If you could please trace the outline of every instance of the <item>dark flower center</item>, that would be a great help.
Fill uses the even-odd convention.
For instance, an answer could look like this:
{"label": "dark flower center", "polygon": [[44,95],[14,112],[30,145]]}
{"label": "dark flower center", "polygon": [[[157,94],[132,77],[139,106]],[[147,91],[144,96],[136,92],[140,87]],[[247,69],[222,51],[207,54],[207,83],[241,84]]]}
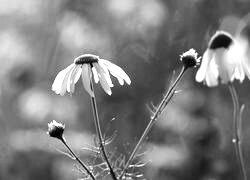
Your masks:
{"label": "dark flower center", "polygon": [[191,55],[188,55],[181,57],[181,60],[183,64],[187,67],[195,67],[197,65],[197,61],[195,57]]}
{"label": "dark flower center", "polygon": [[90,54],[85,54],[83,55],[82,55],[78,57],[74,60],[74,62],[76,65],[83,64],[91,64],[95,62],[98,62],[99,58],[98,56]]}
{"label": "dark flower center", "polygon": [[48,133],[51,137],[55,137],[56,138],[61,139],[64,131],[64,127],[62,126],[51,125],[53,126],[49,127]]}
{"label": "dark flower center", "polygon": [[233,42],[233,40],[230,34],[226,33],[227,32],[219,31],[221,32],[217,32],[211,39],[209,43],[209,48],[212,49],[224,48],[228,48]]}

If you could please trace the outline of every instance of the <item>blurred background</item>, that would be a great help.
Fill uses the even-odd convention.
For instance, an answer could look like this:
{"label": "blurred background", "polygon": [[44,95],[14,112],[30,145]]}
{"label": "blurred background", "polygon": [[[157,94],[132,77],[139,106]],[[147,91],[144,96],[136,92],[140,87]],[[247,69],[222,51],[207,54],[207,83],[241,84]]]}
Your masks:
{"label": "blurred background", "polygon": [[[69,143],[85,162],[91,163],[90,153],[81,149],[92,144],[95,136],[95,130],[89,97],[79,81],[74,95],[61,97],[51,91],[51,86],[57,73],[71,63],[75,57],[87,53],[97,54],[101,57],[109,60],[123,68],[131,78],[132,82],[131,86],[120,87],[114,78],[115,86],[111,97],[107,95],[101,90],[100,86],[96,86],[98,104],[102,128],[106,136],[111,136],[116,132],[116,137],[108,148],[117,157],[121,154],[128,156],[150,119],[149,106],[157,105],[169,86],[172,79],[176,77],[181,67],[179,55],[191,48],[195,48],[201,56],[205,50],[209,39],[216,30],[221,29],[234,33],[241,19],[247,19],[250,8],[249,0],[133,0],[24,0],[0,0],[0,157],[0,179],[9,180],[68,180],[79,179],[83,176],[75,170],[72,160],[59,152],[66,149],[56,140],[47,136],[47,123],[54,119],[66,124],[65,135]],[[224,86],[213,88],[208,88],[194,81],[196,70],[190,70],[185,75],[178,88],[180,92],[173,99],[150,133],[141,150],[145,155],[140,157],[143,161],[148,162],[146,166],[138,170],[144,173],[144,179],[171,180],[232,180],[241,179],[240,173],[231,141],[232,135],[232,123],[233,107],[228,88]],[[243,84],[235,83],[241,100],[246,106],[243,116],[243,152],[248,174],[250,178],[250,147],[249,136],[250,96],[249,92],[250,86],[249,80],[245,80]]]}

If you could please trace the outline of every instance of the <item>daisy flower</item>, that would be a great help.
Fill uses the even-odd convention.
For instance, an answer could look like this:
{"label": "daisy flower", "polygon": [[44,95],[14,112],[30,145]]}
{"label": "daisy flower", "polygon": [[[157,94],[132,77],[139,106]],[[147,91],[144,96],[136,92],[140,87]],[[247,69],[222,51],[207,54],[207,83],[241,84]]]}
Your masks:
{"label": "daisy flower", "polygon": [[99,81],[103,89],[108,95],[112,95],[111,87],[113,87],[113,84],[111,80],[110,74],[117,78],[120,85],[124,85],[124,81],[129,85],[131,84],[131,80],[128,76],[121,68],[107,60],[98,58],[98,56],[90,54],[84,54],[74,59],[73,63],[63,70],[59,72],[54,81],[52,86],[52,90],[57,94],[60,94],[62,97],[67,91],[71,94],[74,93],[75,85],[81,76],[82,78],[83,86],[88,93],[93,97],[94,95],[93,89],[91,87],[91,79],[93,75],[94,80],[97,84]]}
{"label": "daisy flower", "polygon": [[248,42],[242,36],[238,35],[234,37],[230,34],[224,31],[217,31],[212,37],[208,45],[208,49],[205,52],[203,56],[201,65],[196,75],[196,82],[204,82],[207,86],[211,87],[216,86],[220,83],[226,84],[232,82],[236,79],[242,82],[247,74],[250,79],[250,67],[249,60],[247,56],[247,52],[249,47]]}

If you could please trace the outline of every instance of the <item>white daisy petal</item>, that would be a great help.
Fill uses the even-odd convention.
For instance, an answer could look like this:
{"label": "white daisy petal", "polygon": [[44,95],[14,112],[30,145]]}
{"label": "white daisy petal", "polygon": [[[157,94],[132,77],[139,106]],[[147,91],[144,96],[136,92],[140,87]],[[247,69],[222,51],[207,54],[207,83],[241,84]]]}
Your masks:
{"label": "white daisy petal", "polygon": [[80,65],[79,68],[77,70],[74,80],[74,84],[77,83],[77,82],[79,79],[81,75],[82,71],[82,67]]}
{"label": "white daisy petal", "polygon": [[82,72],[81,66],[77,65],[76,68],[73,69],[70,77],[70,80],[68,84],[69,86],[67,88],[68,92],[72,93],[70,94],[74,93],[75,89],[75,85],[79,79],[81,75],[81,70]]}
{"label": "white daisy petal", "polygon": [[52,85],[52,90],[55,91],[56,94],[59,94],[63,96],[65,94],[67,86],[67,82],[69,75],[71,71],[74,66],[74,63],[70,65],[66,68],[60,72],[59,73],[56,77]]}
{"label": "white daisy petal", "polygon": [[232,81],[235,79],[240,80],[238,81],[243,82],[244,78],[245,78],[245,74],[242,66],[237,66],[239,67],[236,67],[233,74],[231,78],[231,82]]}
{"label": "white daisy petal", "polygon": [[99,59],[99,61],[100,61],[107,66],[107,67],[111,74],[117,78],[119,82],[120,82],[118,78],[119,77],[120,79],[124,79],[126,83],[130,85],[131,83],[131,81],[128,75],[118,66],[114,64],[107,60],[103,59]]}
{"label": "white daisy petal", "polygon": [[250,73],[247,70],[249,67],[250,66],[245,63],[249,61],[248,53],[249,49],[249,44],[247,39],[239,35],[235,37],[235,42],[236,42],[234,46],[233,47],[235,53],[234,53],[236,57],[235,56],[235,61],[237,61],[236,66],[235,73],[238,73],[238,77],[236,74],[235,77],[237,79],[241,81],[239,82],[243,82],[246,74],[249,78]]}
{"label": "white daisy petal", "polygon": [[90,74],[92,72],[88,72],[90,71],[89,68],[90,70],[90,65],[86,64],[83,64],[82,67],[82,79],[83,85],[86,91],[88,92],[90,96],[94,97],[94,94],[91,88],[90,81],[90,77],[91,79]]}
{"label": "white daisy petal", "polygon": [[215,62],[214,58],[210,61],[209,66],[207,69],[207,72],[205,78],[205,79],[207,86],[212,87],[217,86],[218,84],[218,75],[219,77],[218,67],[216,63]]}
{"label": "white daisy petal", "polygon": [[52,91],[55,91],[56,94],[59,94],[61,90],[61,86],[64,79],[65,75],[67,72],[65,69],[61,71],[60,71],[56,77],[52,85]]}
{"label": "white daisy petal", "polygon": [[67,74],[67,73],[71,68],[72,66],[73,68],[74,64],[69,65],[67,68],[66,68],[58,73],[52,85],[52,90],[55,91],[56,94],[59,94],[61,90],[62,84],[66,74]]}
{"label": "white daisy petal", "polygon": [[244,72],[250,80],[250,56],[249,58],[245,58],[242,62],[242,66],[244,70]]}
{"label": "white daisy petal", "polygon": [[69,80],[70,74],[71,74],[73,69],[74,69],[75,65],[73,65],[68,71],[66,74],[62,83],[60,94],[62,96],[66,94],[64,93],[66,93]]}
{"label": "white daisy petal", "polygon": [[117,76],[115,76],[117,79],[119,83],[119,84],[123,86],[124,84],[124,80],[121,78]]}
{"label": "white daisy petal", "polygon": [[201,81],[205,80],[206,75],[208,66],[212,58],[212,54],[211,50],[206,50],[203,56],[201,65],[198,71],[197,72],[196,77],[195,77],[197,82],[203,82]]}
{"label": "white daisy petal", "polygon": [[95,83],[98,83],[99,81],[98,74],[95,68],[96,67],[92,67],[92,70]]}
{"label": "white daisy petal", "polygon": [[73,82],[74,74],[75,76],[75,71],[77,68],[76,64],[72,69],[69,75],[67,83],[67,89],[66,87],[68,93],[69,92],[70,94],[70,90],[71,82]]}
{"label": "white daisy petal", "polygon": [[103,71],[101,67],[98,63],[93,63],[93,65],[97,71],[99,77],[100,83],[104,91],[109,95],[113,94],[112,93],[111,89],[107,81]]}
{"label": "white daisy petal", "polygon": [[98,62],[100,69],[105,77],[106,80],[110,87],[113,87],[114,86],[111,79],[109,71],[105,64],[100,61]]}
{"label": "white daisy petal", "polygon": [[227,54],[230,50],[230,49],[228,50],[224,48],[219,48],[218,50],[215,50],[214,54],[214,58],[216,64],[217,64],[220,80],[221,78],[221,82],[225,84],[229,82],[230,81],[230,77],[232,77],[234,70],[235,64],[234,66],[233,62],[230,57],[227,56]]}

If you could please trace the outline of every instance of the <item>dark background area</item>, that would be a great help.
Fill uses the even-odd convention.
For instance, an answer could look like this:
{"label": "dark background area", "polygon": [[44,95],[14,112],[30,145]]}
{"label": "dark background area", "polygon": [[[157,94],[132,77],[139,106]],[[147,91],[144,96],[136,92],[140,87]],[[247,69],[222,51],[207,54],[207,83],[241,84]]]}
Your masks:
{"label": "dark background area", "polygon": [[[71,63],[75,57],[87,53],[97,54],[101,57],[109,60],[123,68],[131,78],[132,82],[131,86],[120,87],[114,78],[115,86],[111,97],[105,94],[98,85],[96,86],[99,111],[103,130],[108,137],[117,131],[117,136],[109,147],[111,152],[115,151],[128,156],[150,119],[150,112],[148,106],[157,105],[163,96],[171,81],[180,70],[181,66],[179,55],[191,48],[195,48],[201,56],[205,50],[209,39],[216,30],[226,30],[233,34],[236,30],[239,22],[242,18],[246,19],[250,9],[250,2],[246,0],[115,0],[27,0],[23,1],[15,0],[0,0],[0,157],[0,179],[9,180],[57,180],[70,180],[81,178],[81,174],[75,171],[74,162],[57,150],[66,150],[57,140],[47,137],[47,123],[54,119],[66,124],[65,135],[73,149],[87,162],[91,160],[89,153],[80,148],[93,143],[95,132],[89,97],[79,81],[74,95],[61,97],[51,92],[51,86],[57,73]],[[145,179],[170,180],[233,180],[240,179],[239,169],[231,141],[232,136],[233,104],[227,87],[223,85],[215,88],[209,88],[194,81],[196,69],[187,72],[178,87],[180,91],[174,98],[155,125],[141,151],[146,152],[142,159],[150,162],[141,170],[145,175]],[[243,115],[243,151],[249,178],[250,176],[250,144],[248,140],[250,136],[249,130],[250,102],[249,93],[250,85],[249,80],[245,80],[243,84],[235,83],[240,97],[240,102],[245,104],[246,108]]]}

